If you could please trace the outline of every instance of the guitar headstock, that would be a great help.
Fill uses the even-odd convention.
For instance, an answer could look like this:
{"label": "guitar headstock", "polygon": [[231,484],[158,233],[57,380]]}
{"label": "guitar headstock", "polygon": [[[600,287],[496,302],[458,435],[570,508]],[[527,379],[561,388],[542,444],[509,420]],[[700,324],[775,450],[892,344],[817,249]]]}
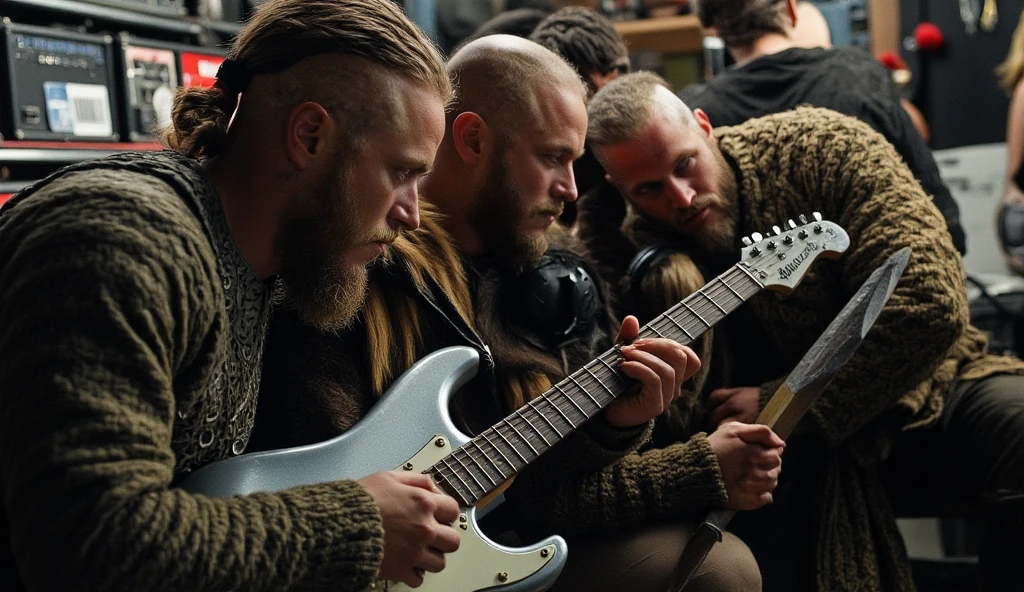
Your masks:
{"label": "guitar headstock", "polygon": [[800,226],[790,218],[783,229],[773,226],[767,237],[755,232],[749,237],[742,237],[744,247],[741,252],[741,262],[747,265],[750,271],[769,289],[788,294],[799,284],[807,270],[818,257],[837,259],[849,246],[849,237],[844,229],[832,222],[823,220],[819,213],[813,212],[811,222],[803,215],[799,216]]}

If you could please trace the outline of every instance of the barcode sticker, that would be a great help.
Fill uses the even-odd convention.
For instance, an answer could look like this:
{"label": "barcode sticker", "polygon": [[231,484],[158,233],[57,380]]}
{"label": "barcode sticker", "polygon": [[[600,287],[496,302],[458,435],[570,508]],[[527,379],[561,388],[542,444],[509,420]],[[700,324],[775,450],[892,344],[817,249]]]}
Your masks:
{"label": "barcode sticker", "polygon": [[103,85],[94,84],[66,83],[65,88],[69,105],[73,131],[74,136],[107,137],[113,135],[113,130],[108,89]]}

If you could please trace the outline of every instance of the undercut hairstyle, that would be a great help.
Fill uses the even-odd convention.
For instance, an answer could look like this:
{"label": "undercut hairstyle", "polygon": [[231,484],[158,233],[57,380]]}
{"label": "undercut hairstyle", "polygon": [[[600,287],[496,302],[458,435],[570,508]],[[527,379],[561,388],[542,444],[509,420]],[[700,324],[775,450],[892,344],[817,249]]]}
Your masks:
{"label": "undercut hairstyle", "polygon": [[548,17],[540,23],[529,38],[564,58],[582,75],[595,71],[601,74],[607,74],[614,62],[628,54],[627,48],[624,41],[608,18],[588,8],[576,6],[561,9]]}
{"label": "undercut hairstyle", "polygon": [[[281,72],[308,58],[330,54],[362,58],[434,90],[446,105],[451,99],[452,87],[438,49],[392,0],[271,0],[259,6],[235,39],[229,56],[243,74],[241,88],[226,88],[222,83],[210,88],[179,89],[174,101],[171,126],[164,132],[163,139],[166,146],[193,157],[217,155],[226,143],[229,122],[248,79],[254,75]],[[372,71],[368,76],[380,75]]]}
{"label": "undercut hairstyle", "polygon": [[785,34],[785,13],[787,0],[697,0],[695,10],[703,28],[714,28],[727,47],[746,47],[766,34],[777,33]]}
{"label": "undercut hairstyle", "polygon": [[[587,139],[592,145],[599,146],[614,144],[632,139],[638,136],[648,123],[653,112],[655,90],[660,86],[671,90],[666,81],[659,76],[650,72],[640,71],[618,77],[595,94],[588,105],[588,126]],[[692,124],[693,118],[684,106],[680,111],[680,118],[688,124]]]}
{"label": "undercut hairstyle", "polygon": [[581,77],[561,58],[538,44],[516,38],[520,46],[487,42],[494,36],[483,38],[467,45],[453,56],[448,65],[448,70],[458,87],[453,107],[448,111],[447,134],[451,134],[451,122],[461,113],[469,111],[479,114],[503,141],[507,139],[527,121],[535,121],[540,111],[535,90],[542,87],[561,87],[578,94],[586,102],[587,89]]}

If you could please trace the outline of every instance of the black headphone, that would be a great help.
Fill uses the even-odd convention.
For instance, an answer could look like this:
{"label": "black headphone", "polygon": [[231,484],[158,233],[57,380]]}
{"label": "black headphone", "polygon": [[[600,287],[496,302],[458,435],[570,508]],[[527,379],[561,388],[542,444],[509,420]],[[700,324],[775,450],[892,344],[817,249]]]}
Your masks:
{"label": "black headphone", "polygon": [[647,317],[652,317],[660,312],[653,310],[643,293],[642,284],[644,278],[650,270],[670,255],[679,251],[667,246],[654,244],[643,248],[632,259],[627,269],[630,293],[639,311]]}
{"label": "black headphone", "polygon": [[584,341],[594,338],[595,332],[601,329],[600,314],[606,303],[594,271],[588,270],[588,264],[582,257],[572,251],[552,249],[546,252],[538,263],[526,271],[512,284],[504,297],[505,305],[510,306],[528,331],[521,334],[525,337],[533,337],[539,346],[556,351],[578,341]]}

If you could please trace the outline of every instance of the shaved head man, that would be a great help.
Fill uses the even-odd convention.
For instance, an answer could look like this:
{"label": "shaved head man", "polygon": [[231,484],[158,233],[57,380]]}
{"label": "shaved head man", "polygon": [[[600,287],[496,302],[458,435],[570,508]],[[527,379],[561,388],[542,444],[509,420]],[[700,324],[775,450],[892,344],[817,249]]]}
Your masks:
{"label": "shaved head man", "polygon": [[537,260],[548,246],[544,233],[561,212],[565,202],[574,201],[578,197],[571,163],[582,154],[586,131],[586,90],[578,74],[559,57],[530,41],[507,35],[494,35],[471,42],[454,55],[447,66],[458,86],[458,97],[448,116],[448,127],[435,163],[435,172],[425,180],[422,188],[426,198],[449,215],[449,229],[463,251],[471,255],[491,253],[515,270]]}

